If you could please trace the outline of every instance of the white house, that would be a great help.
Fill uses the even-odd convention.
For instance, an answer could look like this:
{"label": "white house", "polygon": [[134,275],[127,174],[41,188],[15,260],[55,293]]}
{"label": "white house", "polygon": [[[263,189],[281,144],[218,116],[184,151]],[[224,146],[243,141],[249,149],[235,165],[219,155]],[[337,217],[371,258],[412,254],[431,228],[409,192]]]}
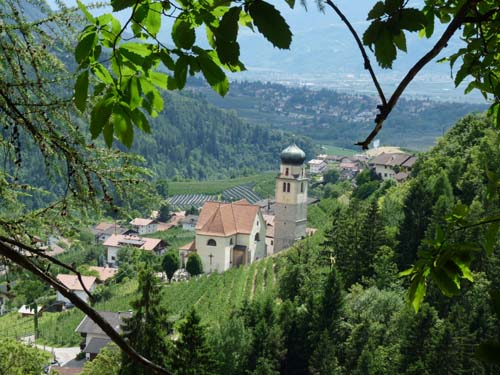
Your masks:
{"label": "white house", "polygon": [[134,218],[130,223],[130,224],[135,231],[140,235],[148,234],[153,233],[157,231],[157,223],[154,219]]}
{"label": "white house", "polygon": [[267,255],[265,242],[266,226],[259,205],[252,205],[244,199],[233,203],[207,202],[203,205],[196,228],[195,248],[202,261],[204,272],[222,272],[232,267],[244,264],[249,264]]}
{"label": "white house", "polygon": [[[93,360],[104,346],[106,346],[111,340],[94,321],[87,316],[86,315],[75,330],[78,333],[85,339],[80,346],[86,356],[86,360]],[[103,319],[107,321],[117,332],[121,334],[122,330],[121,326],[123,322],[123,318],[129,318],[133,315],[129,312],[111,312],[103,311],[99,313]]]}
{"label": "white house", "polygon": [[310,174],[317,174],[322,173],[327,167],[327,162],[326,164],[325,160],[317,159],[313,159],[308,162],[308,164],[310,169],[309,170]]}
{"label": "white house", "polygon": [[101,222],[91,229],[91,231],[95,237],[96,243],[102,243],[113,234],[124,234],[127,230],[127,229],[115,223]]}
{"label": "white house", "polygon": [[117,255],[120,248],[127,247],[133,247],[147,251],[153,251],[157,255],[162,255],[165,249],[165,245],[162,239],[142,237],[130,235],[115,235],[113,234],[102,244],[107,247],[107,262],[110,267],[115,267],[117,264]]}
{"label": "white house", "polygon": [[409,154],[401,153],[382,153],[370,161],[370,166],[375,170],[376,174],[380,176],[384,180],[391,179],[395,179],[398,172],[403,171],[407,172],[411,170],[417,158]]}
{"label": "white house", "polygon": [[189,230],[194,231],[196,227],[199,217],[198,215],[187,215],[186,217],[179,221],[181,222],[183,230]]}
{"label": "white house", "polygon": [[[88,302],[89,297],[85,291],[77,275],[61,274],[57,275],[57,280],[63,284],[67,288],[85,302]],[[96,284],[96,277],[92,276],[82,276],[82,280],[83,284],[87,290],[91,293],[95,290]],[[58,291],[57,290],[57,295],[56,300],[62,302],[67,303],[71,302]]]}

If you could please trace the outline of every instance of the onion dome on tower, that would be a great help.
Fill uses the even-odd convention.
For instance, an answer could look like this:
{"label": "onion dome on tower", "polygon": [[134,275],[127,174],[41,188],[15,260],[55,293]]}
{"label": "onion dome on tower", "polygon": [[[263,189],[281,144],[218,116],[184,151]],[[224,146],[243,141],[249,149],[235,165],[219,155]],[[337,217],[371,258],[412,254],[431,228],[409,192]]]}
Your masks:
{"label": "onion dome on tower", "polygon": [[301,149],[294,143],[286,148],[281,152],[281,161],[283,164],[298,165],[302,165],[304,162],[306,157],[305,152]]}

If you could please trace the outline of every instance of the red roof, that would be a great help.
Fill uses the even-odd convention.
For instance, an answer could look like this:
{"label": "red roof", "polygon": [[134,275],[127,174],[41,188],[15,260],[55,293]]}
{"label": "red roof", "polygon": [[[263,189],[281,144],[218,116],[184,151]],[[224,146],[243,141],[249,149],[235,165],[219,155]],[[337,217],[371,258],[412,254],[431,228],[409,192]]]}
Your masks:
{"label": "red roof", "polygon": [[104,281],[112,277],[116,274],[118,270],[115,268],[107,267],[103,267],[91,266],[90,265],[89,270],[97,271],[99,275],[98,278],[99,280]]}
{"label": "red roof", "polygon": [[[70,290],[77,291],[85,291],[80,281],[76,275],[62,274],[58,274],[57,278],[64,286]],[[88,291],[96,281],[96,277],[92,276],[82,276],[82,281]]]}
{"label": "red roof", "polygon": [[256,216],[261,208],[257,205],[252,205],[244,199],[231,203],[225,203],[206,201],[202,208],[196,228],[197,234],[215,235],[222,236],[226,236],[238,233],[245,234],[250,234],[254,224]]}

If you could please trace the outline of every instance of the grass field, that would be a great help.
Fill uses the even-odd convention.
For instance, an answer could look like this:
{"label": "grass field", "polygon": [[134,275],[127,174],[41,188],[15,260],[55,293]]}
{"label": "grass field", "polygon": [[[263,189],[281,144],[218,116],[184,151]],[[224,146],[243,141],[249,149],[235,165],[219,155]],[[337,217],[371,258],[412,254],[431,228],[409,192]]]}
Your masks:
{"label": "grass field", "polygon": [[328,144],[322,144],[318,146],[322,147],[321,148],[321,153],[325,153],[329,155],[352,156],[361,152],[361,149],[357,150],[353,149],[348,149],[335,146]]}
{"label": "grass field", "polygon": [[267,182],[274,181],[275,172],[268,172],[262,174],[250,176],[219,180],[193,181],[185,181],[177,182],[173,181],[168,183],[168,191],[170,196],[181,194],[202,194],[215,195],[220,194],[225,190],[240,185],[251,183],[255,183],[256,185],[261,186]]}

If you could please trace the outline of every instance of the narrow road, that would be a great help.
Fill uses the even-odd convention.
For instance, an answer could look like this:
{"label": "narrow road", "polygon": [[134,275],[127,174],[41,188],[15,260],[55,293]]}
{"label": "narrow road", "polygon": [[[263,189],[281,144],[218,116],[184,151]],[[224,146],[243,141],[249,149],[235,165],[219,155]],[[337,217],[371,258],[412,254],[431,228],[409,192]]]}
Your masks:
{"label": "narrow road", "polygon": [[[45,345],[35,344],[34,346],[40,349],[44,350],[53,354],[55,358],[61,365],[61,366],[74,359],[75,359],[76,355],[80,352],[80,347],[69,347],[57,348]],[[25,336],[20,340],[25,344],[29,345],[33,345],[34,340],[34,336]]]}

